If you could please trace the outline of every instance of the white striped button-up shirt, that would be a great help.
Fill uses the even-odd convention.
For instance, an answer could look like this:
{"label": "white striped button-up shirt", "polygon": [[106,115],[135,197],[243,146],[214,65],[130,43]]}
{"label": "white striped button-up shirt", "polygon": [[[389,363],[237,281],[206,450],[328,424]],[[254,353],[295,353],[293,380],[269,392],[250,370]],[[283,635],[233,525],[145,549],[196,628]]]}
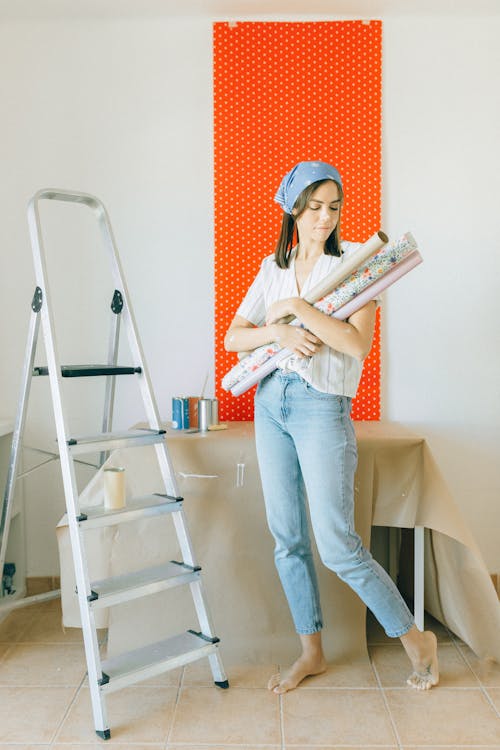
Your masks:
{"label": "white striped button-up shirt", "polygon": [[[355,396],[361,375],[363,363],[348,355],[324,345],[311,357],[292,356],[278,364],[283,369],[295,371],[314,388],[322,392],[351,397]],[[259,271],[236,313],[257,327],[265,323],[267,309],[275,302],[281,299],[299,296],[295,271],[295,257],[296,249],[293,249],[289,268],[281,269],[276,265],[274,255],[264,258]],[[304,298],[308,291],[339,265],[343,260],[360,247],[360,243],[344,242],[342,244],[343,255],[339,257],[327,255],[321,255],[304,283],[300,296]]]}

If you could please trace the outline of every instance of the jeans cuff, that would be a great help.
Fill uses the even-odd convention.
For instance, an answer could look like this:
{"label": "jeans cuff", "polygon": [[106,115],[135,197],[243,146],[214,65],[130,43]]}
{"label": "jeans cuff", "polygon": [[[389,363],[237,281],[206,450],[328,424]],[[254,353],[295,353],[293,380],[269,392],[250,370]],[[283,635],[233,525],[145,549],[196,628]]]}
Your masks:
{"label": "jeans cuff", "polygon": [[404,627],[398,631],[393,633],[389,633],[388,631],[385,631],[387,636],[391,638],[397,638],[402,636],[406,634],[411,630],[415,623],[413,619],[406,627]]}
{"label": "jeans cuff", "polygon": [[322,622],[318,624],[318,625],[310,629],[296,629],[297,634],[302,635],[311,635],[321,631],[323,628]]}

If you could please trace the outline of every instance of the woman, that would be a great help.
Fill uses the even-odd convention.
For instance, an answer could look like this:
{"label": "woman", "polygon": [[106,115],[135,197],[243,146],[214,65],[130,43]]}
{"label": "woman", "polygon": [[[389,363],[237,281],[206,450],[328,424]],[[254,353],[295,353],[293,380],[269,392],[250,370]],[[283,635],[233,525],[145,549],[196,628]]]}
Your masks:
{"label": "woman", "polygon": [[[414,668],[407,682],[416,689],[427,689],[438,682],[437,647],[435,634],[420,631],[393,581],[364,547],[354,528],[354,477],[357,461],[357,447],[349,409],[360,379],[363,361],[372,347],[377,302],[371,301],[344,322],[323,314],[304,300],[303,295],[360,245],[340,241],[340,220],[343,196],[341,179],[337,169],[323,162],[300,162],[283,179],[275,199],[284,209],[281,232],[275,254],[264,259],[262,266],[224,337],[227,351],[246,351],[275,341],[293,351],[293,356],[259,384],[255,400],[255,427],[257,451],[268,523],[275,540],[275,562],[301,643],[302,653],[286,673],[272,676],[267,687],[279,694],[295,688],[306,676],[318,674],[327,669],[321,643],[322,616],[309,536],[305,505],[307,492],[312,525],[321,561],[356,591],[390,636],[400,638]],[[280,321],[292,314],[302,325],[289,325]],[[295,231],[299,240],[294,247]]]}

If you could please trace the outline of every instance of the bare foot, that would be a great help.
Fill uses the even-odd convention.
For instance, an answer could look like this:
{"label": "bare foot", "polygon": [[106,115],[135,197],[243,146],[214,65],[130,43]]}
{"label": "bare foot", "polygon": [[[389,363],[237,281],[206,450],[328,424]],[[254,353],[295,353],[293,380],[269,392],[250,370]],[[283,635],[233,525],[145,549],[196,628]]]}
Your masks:
{"label": "bare foot", "polygon": [[419,635],[418,643],[405,647],[412,664],[414,670],[407,680],[407,684],[418,690],[427,690],[439,683],[439,671],[437,653],[437,639],[435,635],[432,631],[425,631]]}
{"label": "bare foot", "polygon": [[276,674],[271,677],[268,683],[268,689],[273,691],[274,693],[281,694],[296,688],[305,677],[320,674],[326,671],[326,662],[322,654],[317,656],[307,656],[303,654],[294,663],[283,675]]}

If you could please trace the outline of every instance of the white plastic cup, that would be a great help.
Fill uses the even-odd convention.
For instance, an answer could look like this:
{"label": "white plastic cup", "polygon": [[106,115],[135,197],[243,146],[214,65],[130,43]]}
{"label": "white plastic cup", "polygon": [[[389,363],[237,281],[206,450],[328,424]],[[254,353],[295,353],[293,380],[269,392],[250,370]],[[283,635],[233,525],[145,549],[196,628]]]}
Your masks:
{"label": "white plastic cup", "polygon": [[125,507],[125,469],[122,467],[109,467],[104,469],[104,508],[107,510],[118,510]]}

